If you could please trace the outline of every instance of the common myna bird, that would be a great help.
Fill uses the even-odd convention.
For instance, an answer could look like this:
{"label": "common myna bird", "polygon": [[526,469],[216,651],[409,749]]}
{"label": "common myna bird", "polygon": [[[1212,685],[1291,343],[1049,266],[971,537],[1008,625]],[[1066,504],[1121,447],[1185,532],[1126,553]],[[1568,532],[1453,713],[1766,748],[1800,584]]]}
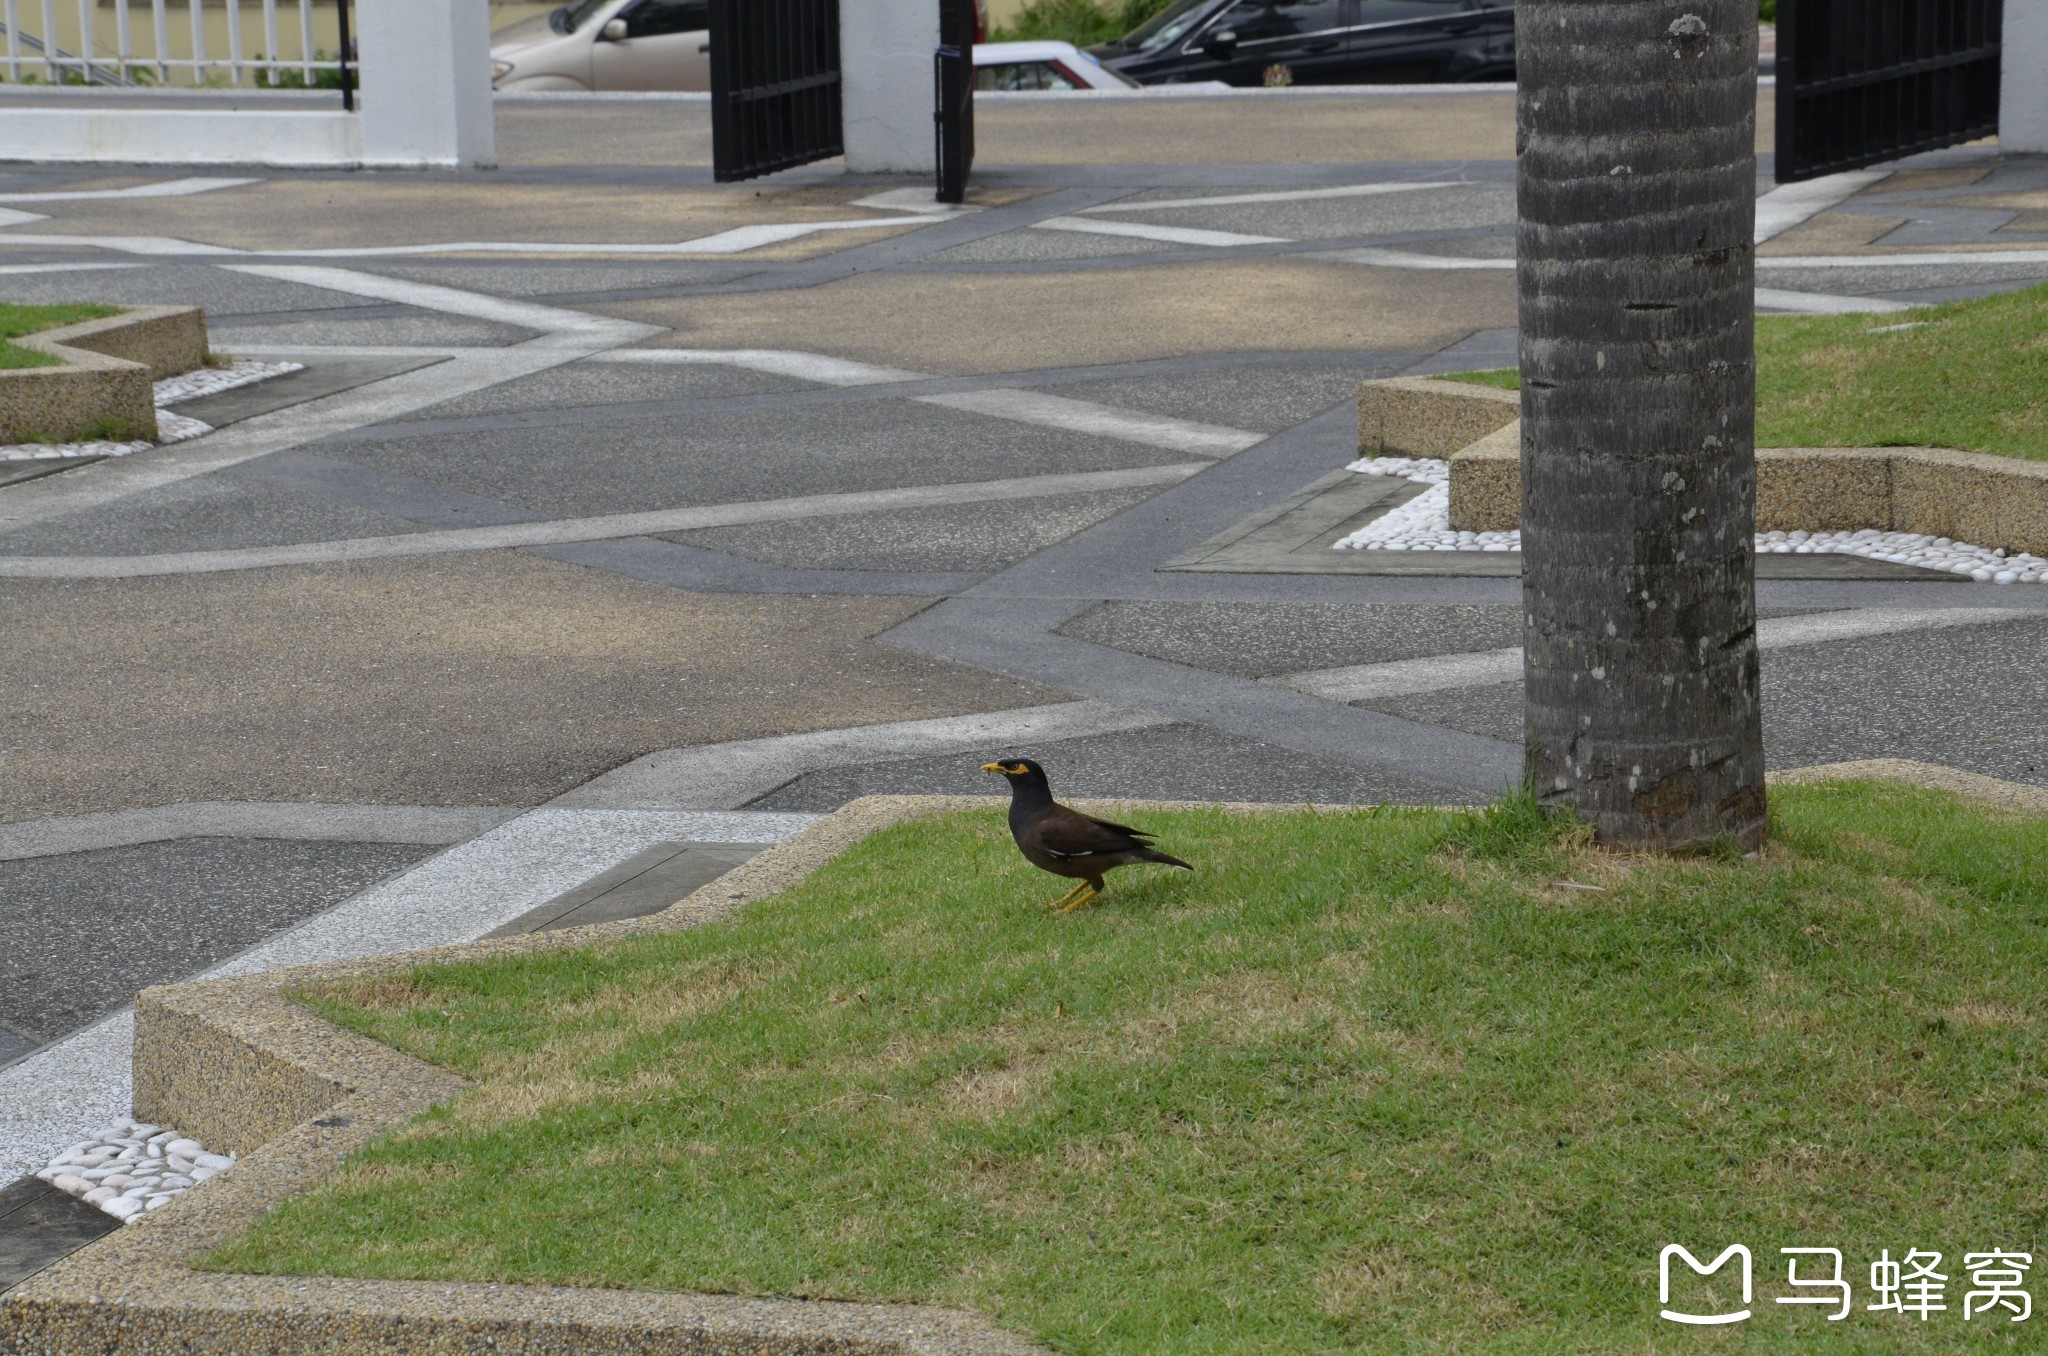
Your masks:
{"label": "common myna bird", "polygon": [[1024,758],[1008,758],[982,765],[981,770],[1007,776],[1013,794],[1008,819],[1013,837],[1024,858],[1043,870],[1081,882],[1050,907],[1058,913],[1079,909],[1103,890],[1103,875],[1113,868],[1141,862],[1154,862],[1192,871],[1192,865],[1149,846],[1148,832],[1085,815],[1053,801],[1045,771],[1034,761]]}

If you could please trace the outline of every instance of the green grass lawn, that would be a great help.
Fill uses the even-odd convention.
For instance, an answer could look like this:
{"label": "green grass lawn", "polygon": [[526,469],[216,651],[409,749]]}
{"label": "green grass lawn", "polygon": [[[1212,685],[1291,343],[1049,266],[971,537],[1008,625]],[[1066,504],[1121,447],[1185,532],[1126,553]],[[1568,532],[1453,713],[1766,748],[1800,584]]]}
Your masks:
{"label": "green grass lawn", "polygon": [[[1862,316],[1760,316],[1756,321],[1757,446],[1936,446],[2048,460],[2048,284],[2006,294],[1898,313]],[[1513,368],[1453,375],[1449,378],[1516,390],[1519,376]]]}
{"label": "green grass lawn", "polygon": [[61,359],[4,341],[15,337],[114,314],[120,308],[90,304],[27,305],[0,303],[0,369],[61,365]]}
{"label": "green grass lawn", "polygon": [[[328,1017],[479,1080],[479,1087],[357,1156],[331,1185],[289,1205],[205,1264],[234,1271],[564,1284],[961,1304],[1068,1352],[1613,1351],[1975,1351],[2039,1329],[1961,1316],[1964,1251],[2048,1251],[2048,822],[1985,812],[1944,794],[1848,783],[1774,791],[1772,840],[1761,859],[1627,859],[1597,854],[1531,810],[1136,814],[1198,873],[1124,870],[1095,908],[1055,918],[1044,907],[1066,884],[1021,863],[995,809],[915,822],[869,839],[786,894],[690,932],[414,973],[305,996]],[[1757,1257],[1755,1317],[1728,1333],[1658,1319],[1658,1252],[1675,1241],[1705,1259],[1738,1242]],[[1931,1322],[1862,1310],[1878,1251],[1942,1250],[1957,1288]],[[1859,1307],[1844,1323],[1772,1301],[1787,1292],[1781,1247],[1840,1247]],[[1707,1281],[1672,1296],[1704,1310]]]}

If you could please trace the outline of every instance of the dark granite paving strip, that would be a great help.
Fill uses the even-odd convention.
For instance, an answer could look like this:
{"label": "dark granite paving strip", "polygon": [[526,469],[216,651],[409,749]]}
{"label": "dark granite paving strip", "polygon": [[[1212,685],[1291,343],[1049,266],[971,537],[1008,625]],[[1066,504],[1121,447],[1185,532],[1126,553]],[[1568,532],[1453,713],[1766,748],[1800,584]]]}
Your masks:
{"label": "dark granite paving strip", "polygon": [[[748,806],[759,810],[829,812],[859,796],[875,794],[991,794],[991,778],[977,770],[983,761],[1007,755],[1032,756],[1047,768],[1057,795],[1064,797],[1115,797],[1330,804],[1369,804],[1387,801],[1433,804],[1471,803],[1486,798],[1472,790],[1366,768],[1194,724],[1178,724],[1120,734],[1038,742],[1023,748],[992,746],[975,754],[897,760],[822,770],[802,775]],[[1136,883],[1136,876],[1123,876],[1111,894]]]}
{"label": "dark granite paving strip", "polygon": [[[290,360],[303,362],[300,370],[241,387],[176,402],[172,405],[180,414],[198,419],[217,428],[447,361],[440,355],[415,356],[339,356],[306,362],[297,356]],[[259,361],[275,361],[260,354],[244,351],[236,356]]]}
{"label": "dark granite paving strip", "polygon": [[[194,975],[334,905],[436,850],[418,845],[359,844],[215,838],[178,840],[0,863],[0,934],[11,939],[0,955],[0,1020],[45,1042],[64,1036],[131,1001],[137,989]],[[81,952],[80,928],[91,927],[90,947]]]}
{"label": "dark granite paving strip", "polygon": [[0,1188],[0,1293],[7,1290],[100,1237],[122,1227],[122,1221],[31,1176]]}
{"label": "dark granite paving strip", "polygon": [[884,634],[887,643],[1080,693],[1168,714],[1285,748],[1489,793],[1500,793],[1520,775],[1520,747],[1345,707],[1284,689],[1129,654],[1051,633],[1080,609],[1072,603],[955,598]]}
{"label": "dark granite paving strip", "polygon": [[966,377],[943,377],[845,387],[813,388],[751,394],[615,402],[603,405],[529,410],[451,418],[405,420],[366,426],[320,440],[317,447],[451,434],[603,424],[662,417],[682,418],[728,412],[762,412],[860,404],[995,389],[1032,389],[1106,380],[1136,380],[1208,374],[1239,367],[1312,368],[1341,363],[1356,369],[1359,380],[1392,374],[1409,355],[1378,352],[1281,351],[1247,354],[1224,354],[1066,368],[1036,369]]}
{"label": "dark granite paving strip", "polygon": [[886,595],[935,598],[954,595],[982,579],[980,574],[945,572],[904,572],[786,568],[655,538],[641,537],[549,547],[526,548],[535,554],[685,591],[711,593]]}

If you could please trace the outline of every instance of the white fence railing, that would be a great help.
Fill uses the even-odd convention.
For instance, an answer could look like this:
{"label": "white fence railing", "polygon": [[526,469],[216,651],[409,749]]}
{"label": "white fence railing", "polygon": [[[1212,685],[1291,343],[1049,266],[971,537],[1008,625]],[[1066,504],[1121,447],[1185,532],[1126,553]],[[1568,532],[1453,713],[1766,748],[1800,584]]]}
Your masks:
{"label": "white fence railing", "polygon": [[[174,6],[163,0],[0,0],[0,24],[5,30],[0,49],[0,75],[13,84],[28,81],[59,84],[310,87],[341,82],[344,16],[335,0],[316,5],[314,0],[187,0]],[[174,19],[173,8],[187,11]]]}

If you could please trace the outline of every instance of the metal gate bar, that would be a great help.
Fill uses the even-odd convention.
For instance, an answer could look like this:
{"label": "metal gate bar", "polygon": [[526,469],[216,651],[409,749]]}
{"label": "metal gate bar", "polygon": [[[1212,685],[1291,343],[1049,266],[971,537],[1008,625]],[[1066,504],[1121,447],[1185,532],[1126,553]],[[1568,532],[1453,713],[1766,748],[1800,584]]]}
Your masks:
{"label": "metal gate bar", "polygon": [[940,41],[934,60],[937,200],[957,204],[963,201],[974,154],[973,102],[974,82],[972,55],[975,22],[974,0],[940,0]]}
{"label": "metal gate bar", "polygon": [[712,94],[714,177],[719,182],[737,181],[843,154],[838,0],[710,0],[710,63]]}
{"label": "metal gate bar", "polygon": [[1993,135],[1997,130],[2003,0],[1779,0],[1775,175],[1779,182],[1794,182]]}

